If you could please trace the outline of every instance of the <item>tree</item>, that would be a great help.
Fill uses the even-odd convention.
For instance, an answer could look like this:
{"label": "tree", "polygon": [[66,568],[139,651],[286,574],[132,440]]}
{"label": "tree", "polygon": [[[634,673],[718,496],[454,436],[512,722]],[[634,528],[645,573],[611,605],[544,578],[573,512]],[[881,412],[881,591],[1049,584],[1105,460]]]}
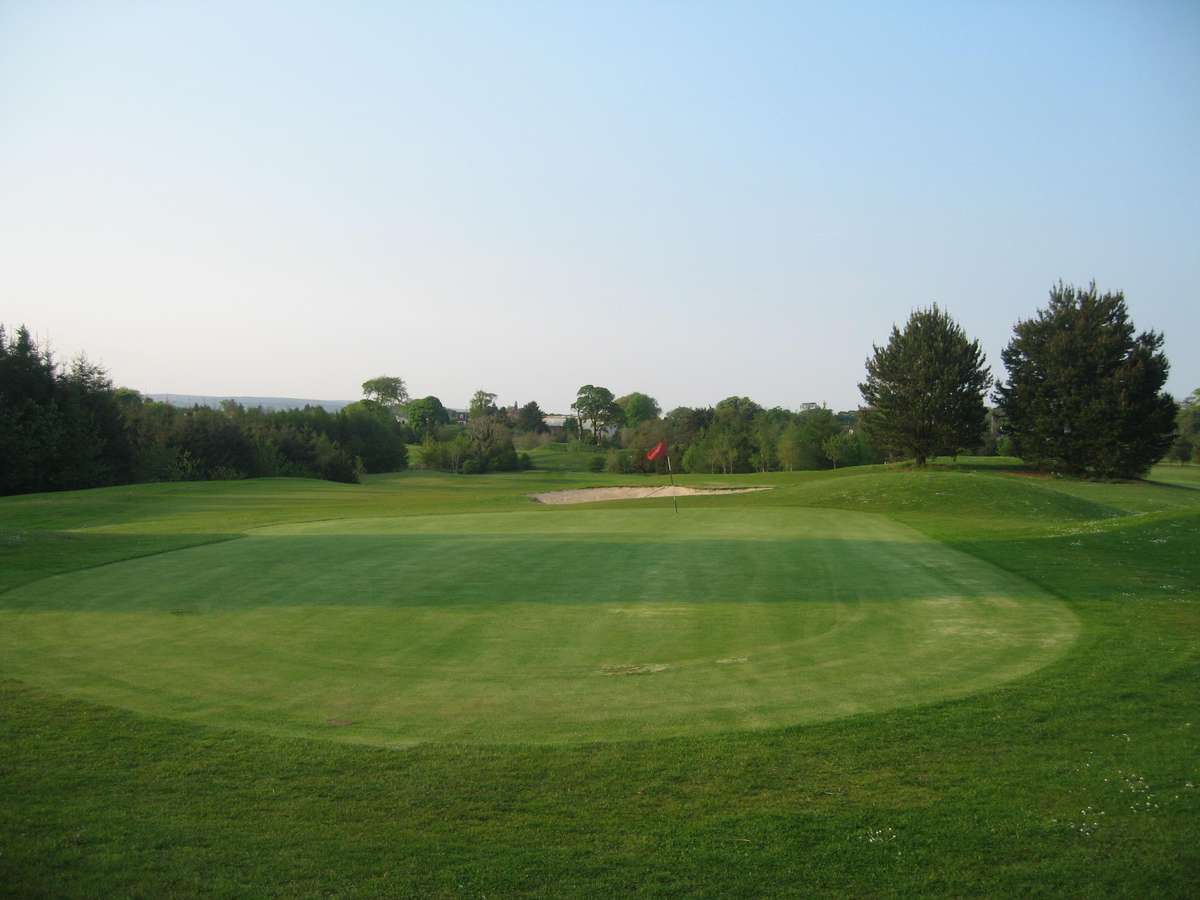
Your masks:
{"label": "tree", "polygon": [[[372,473],[400,471],[408,467],[407,439],[410,435],[408,427],[396,420],[385,406],[371,401],[361,401],[349,405],[340,410],[337,415],[338,426],[336,443],[344,450],[350,459],[360,459],[365,470]],[[332,480],[345,480],[339,477]]]}
{"label": "tree", "polygon": [[855,441],[855,449],[852,455],[854,461],[846,463],[852,465],[868,465],[881,463],[885,461],[885,456],[870,440],[866,430],[861,425],[861,416],[857,416],[856,426],[851,432]]}
{"label": "tree", "polygon": [[498,395],[482,390],[477,390],[470,401],[469,408],[469,416],[472,420],[483,417],[495,416],[498,411],[495,401]]}
{"label": "tree", "polygon": [[243,425],[224,412],[196,405],[176,420],[169,442],[195,462],[195,477],[218,480],[245,477],[256,474],[254,469],[257,458],[255,445]]}
{"label": "tree", "polygon": [[0,490],[2,494],[81,488],[127,482],[134,471],[133,449],[122,418],[122,407],[104,370],[80,356],[63,372],[54,361],[50,352],[39,348],[27,328],[21,326],[12,338],[0,327]]}
{"label": "tree", "polygon": [[657,401],[644,393],[634,392],[614,400],[621,409],[624,417],[624,424],[630,428],[635,428],[644,421],[652,420],[659,417],[661,409]]}
{"label": "tree", "polygon": [[775,444],[779,465],[787,471],[798,470],[824,469],[833,464],[824,449],[824,444],[839,433],[839,422],[831,411],[823,407],[800,412],[780,433]]}
{"label": "tree", "polygon": [[580,387],[577,393],[577,399],[571,406],[577,413],[581,424],[592,432],[593,441],[598,445],[601,441],[601,435],[604,430],[622,421],[623,411],[616,403],[612,393],[609,389],[588,384]]}
{"label": "tree", "polygon": [[[455,473],[460,472],[471,449],[471,439],[464,429],[446,440],[439,440],[431,433],[426,436],[421,448],[421,464],[426,468],[444,469]],[[477,465],[474,471],[478,471]]]}
{"label": "tree", "polygon": [[782,428],[773,418],[769,412],[762,412],[755,416],[753,423],[753,439],[756,448],[753,457],[755,468],[762,472],[767,472],[774,468],[778,461],[777,446]]}
{"label": "tree", "polygon": [[366,399],[373,400],[391,409],[394,413],[398,413],[400,409],[410,399],[403,379],[389,376],[380,376],[361,383],[362,394]]}
{"label": "tree", "polygon": [[1196,445],[1190,437],[1181,433],[1172,446],[1166,458],[1173,461],[1181,464],[1190,462],[1195,454],[1196,450]]}
{"label": "tree", "polygon": [[673,442],[686,446],[694,442],[713,421],[714,413],[711,408],[704,408],[698,409],[686,407],[678,407],[669,412],[664,420],[668,427]]}
{"label": "tree", "polygon": [[[642,473],[657,472],[666,473],[666,456],[670,454],[671,436],[667,423],[661,419],[653,419],[642,422],[635,428],[626,428],[622,430],[622,446],[633,450],[630,462],[631,471]],[[660,442],[668,443],[668,452],[659,456],[654,460],[646,460],[646,453]]]}
{"label": "tree", "polygon": [[519,409],[516,416],[515,426],[518,431],[530,433],[543,433],[549,430],[544,421],[544,413],[536,401],[531,401]]}
{"label": "tree", "polygon": [[863,421],[873,442],[884,449],[897,451],[914,456],[917,466],[923,466],[931,455],[942,453],[953,454],[979,443],[986,417],[984,397],[992,382],[979,341],[969,340],[961,327],[935,304],[931,308],[914,311],[902,332],[894,325],[887,346],[875,346],[866,363],[867,379],[858,386],[867,405]]}
{"label": "tree", "polygon": [[26,329],[19,329],[12,341],[0,326],[0,493],[82,488],[139,481],[167,481],[275,476],[314,476],[354,482],[362,471],[361,456],[380,469],[403,468],[406,454],[405,437],[408,431],[378,402],[365,400],[347,407],[336,418],[319,407],[268,412],[260,407],[245,408],[227,399],[218,408],[200,407],[185,409],[151,401],[129,388],[114,389],[105,371],[81,356],[61,371],[49,353],[39,349]]}
{"label": "tree", "polygon": [[798,421],[800,428],[800,443],[799,448],[800,460],[799,469],[825,469],[835,464],[825,451],[825,444],[839,433],[839,424],[833,412],[824,407],[804,411],[798,415]]}
{"label": "tree", "polygon": [[1004,422],[1004,433],[1012,439],[1016,453],[1032,463],[1052,466],[1071,474],[1108,478],[1139,476],[1164,455],[1174,440],[1177,406],[1170,395],[1162,392],[1170,365],[1161,350],[1164,337],[1152,331],[1135,335],[1122,292],[1100,294],[1094,281],[1084,290],[1060,282],[1051,290],[1048,306],[1015,326],[1013,338],[1001,355],[1010,377],[997,387],[997,399]]}
{"label": "tree", "polygon": [[858,443],[853,434],[849,432],[840,432],[827,438],[822,444],[823,453],[832,463],[836,471],[839,462],[851,462],[858,448]]}
{"label": "tree", "polygon": [[712,411],[712,420],[705,432],[713,466],[728,474],[737,471],[745,471],[761,461],[755,450],[756,442],[754,428],[755,419],[763,415],[763,410],[757,403],[746,397],[731,396],[720,401]]}
{"label": "tree", "polygon": [[482,460],[489,457],[500,447],[508,436],[507,428],[493,417],[481,416],[472,420],[467,429],[467,433],[473,449]]}
{"label": "tree", "polygon": [[708,443],[710,463],[715,467],[720,467],[722,474],[733,474],[742,454],[742,448],[736,435],[729,431],[718,431],[713,435]]}
{"label": "tree", "polygon": [[471,420],[466,433],[469,439],[468,460],[474,463],[469,469],[464,463],[464,472],[485,472],[491,470],[507,471],[518,468],[518,459],[508,428],[495,416],[481,416]]}
{"label": "tree", "polygon": [[802,427],[798,422],[793,422],[784,429],[777,442],[777,454],[780,466],[789,472],[802,467],[802,457],[804,441]]}
{"label": "tree", "polygon": [[1178,436],[1167,456],[1171,459],[1181,463],[1191,462],[1195,457],[1200,462],[1200,389],[1196,389],[1180,403],[1176,421]]}
{"label": "tree", "polygon": [[707,472],[715,471],[714,458],[709,440],[702,436],[689,445],[683,454],[681,462],[684,470],[690,473]]}
{"label": "tree", "polygon": [[406,409],[409,425],[414,431],[418,441],[423,441],[425,437],[435,431],[438,427],[449,423],[449,415],[440,400],[435,396],[426,396],[409,402]]}

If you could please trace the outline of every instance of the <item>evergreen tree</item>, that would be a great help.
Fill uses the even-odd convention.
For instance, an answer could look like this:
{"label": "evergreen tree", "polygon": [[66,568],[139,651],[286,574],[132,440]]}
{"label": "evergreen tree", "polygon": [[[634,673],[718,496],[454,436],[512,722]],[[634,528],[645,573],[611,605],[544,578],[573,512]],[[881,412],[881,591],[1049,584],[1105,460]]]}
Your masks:
{"label": "evergreen tree", "polygon": [[531,401],[520,408],[516,416],[516,430],[527,433],[544,433],[549,430],[544,421],[545,414],[536,401]]}
{"label": "evergreen tree", "polygon": [[961,327],[935,304],[931,308],[913,312],[903,331],[894,326],[886,347],[874,346],[873,355],[866,361],[867,380],[858,386],[868,407],[863,418],[871,440],[880,448],[914,456],[918,466],[925,464],[929,456],[941,453],[952,454],[979,444],[985,421],[984,395],[993,383],[978,341],[970,341]]}
{"label": "evergreen tree", "polygon": [[46,460],[53,459],[63,431],[62,417],[55,403],[57,382],[55,368],[50,355],[38,348],[28,329],[22,326],[11,339],[0,325],[0,495],[48,489]]}
{"label": "evergreen tree", "polygon": [[355,482],[363,472],[363,459],[378,472],[405,468],[410,431],[376,400],[349,405],[335,417],[318,406],[272,412],[224,401],[219,410],[199,406],[187,410],[151,401],[127,388],[114,389],[106,371],[81,356],[63,370],[23,326],[11,335],[0,325],[0,495],[50,490],[76,489],[141,481],[165,481],[266,476],[301,476]]}
{"label": "evergreen tree", "polygon": [[[365,472],[375,473],[400,471],[408,467],[407,441],[414,437],[408,426],[397,421],[386,407],[370,401],[360,401],[348,405],[337,413],[338,428],[336,436],[336,444],[345,451],[350,460],[360,459]],[[332,480],[344,480],[340,477]]]}
{"label": "evergreen tree", "polygon": [[133,466],[132,451],[112,385],[103,369],[80,357],[65,371],[60,370],[49,352],[40,348],[23,325],[12,338],[0,327],[0,494],[89,487],[129,481]]}
{"label": "evergreen tree", "polygon": [[1122,292],[1099,294],[1094,281],[1084,290],[1060,283],[1051,290],[1049,305],[1032,319],[1019,322],[1002,356],[1009,375],[1008,382],[997,386],[997,398],[1004,421],[1004,433],[1013,439],[1015,452],[1030,462],[1057,467],[1068,473],[1096,477],[1136,477],[1164,455],[1174,439],[1176,404],[1170,395],[1162,392],[1170,365],[1161,350],[1163,337],[1152,331],[1136,335]]}

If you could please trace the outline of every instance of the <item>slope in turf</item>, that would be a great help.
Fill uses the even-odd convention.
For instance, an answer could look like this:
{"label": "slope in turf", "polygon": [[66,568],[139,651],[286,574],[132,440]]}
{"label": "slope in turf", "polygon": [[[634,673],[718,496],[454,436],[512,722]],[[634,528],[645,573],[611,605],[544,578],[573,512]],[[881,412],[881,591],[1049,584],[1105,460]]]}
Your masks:
{"label": "slope in turf", "polygon": [[802,723],[957,696],[1030,672],[1061,654],[1076,632],[1076,620],[1064,605],[1018,579],[881,516],[814,509],[729,508],[674,515],[667,509],[508,513],[339,520],[261,529],[249,537],[47,578],[0,597],[0,650],[10,674],[56,690],[142,712],[259,730],[397,745],[427,740],[550,742],[646,738]]}

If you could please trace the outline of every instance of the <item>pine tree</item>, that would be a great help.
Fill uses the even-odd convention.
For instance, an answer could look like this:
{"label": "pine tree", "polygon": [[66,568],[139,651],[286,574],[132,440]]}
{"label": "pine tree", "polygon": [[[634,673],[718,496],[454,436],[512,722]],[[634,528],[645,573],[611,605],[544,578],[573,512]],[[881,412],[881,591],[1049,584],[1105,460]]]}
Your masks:
{"label": "pine tree", "polygon": [[1106,478],[1139,476],[1166,453],[1174,438],[1176,405],[1170,395],[1162,392],[1169,370],[1160,333],[1146,332],[1136,335],[1122,292],[1100,294],[1094,281],[1085,290],[1060,283],[1051,290],[1049,305],[1015,327],[1013,338],[1001,355],[1010,378],[996,388],[1004,432],[1013,439],[1015,452],[1027,460],[1072,474]]}
{"label": "pine tree", "polygon": [[985,424],[986,410],[983,399],[992,382],[979,341],[970,341],[961,327],[935,304],[930,308],[913,312],[903,331],[894,326],[886,347],[875,346],[866,364],[867,380],[858,386],[867,406],[862,420],[873,443],[883,449],[913,456],[920,467],[934,454],[953,454],[979,445]]}

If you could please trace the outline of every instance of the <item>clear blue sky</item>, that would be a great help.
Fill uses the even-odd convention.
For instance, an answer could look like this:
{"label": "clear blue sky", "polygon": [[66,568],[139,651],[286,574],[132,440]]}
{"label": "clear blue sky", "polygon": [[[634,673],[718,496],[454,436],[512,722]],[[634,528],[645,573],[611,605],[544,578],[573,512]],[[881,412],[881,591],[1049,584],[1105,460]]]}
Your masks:
{"label": "clear blue sky", "polygon": [[0,322],[28,324],[65,356],[84,349],[120,382],[147,391],[353,398],[365,377],[400,374],[414,391],[460,406],[477,387],[563,411],[583,382],[651,393],[667,406],[712,403],[733,393],[791,407],[808,400],[853,408],[865,357],[914,307],[939,301],[983,344],[995,368],[1014,321],[1033,314],[1057,278],[1125,290],[1136,325],[1165,332],[1176,395],[1200,385],[1200,4],[1195,2],[858,4],[544,3],[49,3],[0,1]]}

